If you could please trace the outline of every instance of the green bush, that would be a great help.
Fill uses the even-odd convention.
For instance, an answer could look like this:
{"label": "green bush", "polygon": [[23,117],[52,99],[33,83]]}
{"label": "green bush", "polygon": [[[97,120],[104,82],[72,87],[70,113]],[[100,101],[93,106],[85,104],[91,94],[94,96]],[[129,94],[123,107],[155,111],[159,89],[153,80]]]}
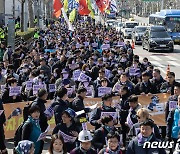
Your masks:
{"label": "green bush", "polygon": [[35,28],[27,28],[29,29],[25,32],[18,31],[17,30],[16,35],[21,37],[26,41],[32,37],[34,36],[34,34]]}

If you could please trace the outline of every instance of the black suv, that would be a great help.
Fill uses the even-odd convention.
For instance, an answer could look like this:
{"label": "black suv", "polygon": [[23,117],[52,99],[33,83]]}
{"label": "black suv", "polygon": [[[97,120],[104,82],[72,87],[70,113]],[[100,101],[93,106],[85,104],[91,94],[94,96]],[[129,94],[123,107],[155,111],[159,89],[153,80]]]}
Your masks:
{"label": "black suv", "polygon": [[150,26],[152,27],[148,27],[145,33],[144,32],[142,44],[143,49],[147,49],[149,52],[156,51],[166,51],[173,52],[174,50],[174,43],[170,36],[168,34],[166,30],[163,26]]}

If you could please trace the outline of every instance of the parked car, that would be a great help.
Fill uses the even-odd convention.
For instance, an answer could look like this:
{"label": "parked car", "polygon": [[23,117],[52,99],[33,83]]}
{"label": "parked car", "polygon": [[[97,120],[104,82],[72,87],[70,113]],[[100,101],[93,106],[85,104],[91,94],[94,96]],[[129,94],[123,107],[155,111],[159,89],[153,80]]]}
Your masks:
{"label": "parked car", "polygon": [[149,26],[143,36],[142,47],[150,52],[155,51],[166,51],[173,52],[174,50],[174,43],[172,39],[169,35],[164,27],[165,26],[150,26],[150,28]]}
{"label": "parked car", "polygon": [[138,44],[142,44],[142,37],[144,34],[147,28],[147,26],[135,26],[132,32],[132,40],[134,41],[135,45]]}

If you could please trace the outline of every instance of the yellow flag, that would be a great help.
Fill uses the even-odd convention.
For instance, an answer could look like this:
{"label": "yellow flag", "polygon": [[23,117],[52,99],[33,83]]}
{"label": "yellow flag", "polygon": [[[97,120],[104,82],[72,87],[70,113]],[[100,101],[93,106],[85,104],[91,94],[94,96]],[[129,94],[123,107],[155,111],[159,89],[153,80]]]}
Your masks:
{"label": "yellow flag", "polygon": [[69,21],[72,23],[74,21],[76,14],[76,9],[74,8],[69,15]]}
{"label": "yellow flag", "polygon": [[88,5],[88,9],[92,12],[90,12],[90,16],[94,19],[94,12],[91,5],[91,0],[87,0]]}
{"label": "yellow flag", "polygon": [[65,12],[69,11],[68,10],[68,0],[64,0],[64,4],[63,4]]}

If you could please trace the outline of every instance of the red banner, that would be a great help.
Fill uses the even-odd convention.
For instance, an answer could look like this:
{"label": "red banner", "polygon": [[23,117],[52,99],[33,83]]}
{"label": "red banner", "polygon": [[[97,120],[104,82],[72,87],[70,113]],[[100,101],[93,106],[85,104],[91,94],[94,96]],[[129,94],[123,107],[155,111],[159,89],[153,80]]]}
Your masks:
{"label": "red banner", "polygon": [[82,15],[89,15],[90,11],[88,8],[87,1],[85,0],[79,0],[79,14]]}
{"label": "red banner", "polygon": [[109,0],[96,0],[96,3],[99,9],[103,14],[104,12],[109,6]]}
{"label": "red banner", "polygon": [[61,10],[62,6],[61,0],[54,0],[53,9],[54,7],[54,14],[56,18],[59,18],[61,14]]}

